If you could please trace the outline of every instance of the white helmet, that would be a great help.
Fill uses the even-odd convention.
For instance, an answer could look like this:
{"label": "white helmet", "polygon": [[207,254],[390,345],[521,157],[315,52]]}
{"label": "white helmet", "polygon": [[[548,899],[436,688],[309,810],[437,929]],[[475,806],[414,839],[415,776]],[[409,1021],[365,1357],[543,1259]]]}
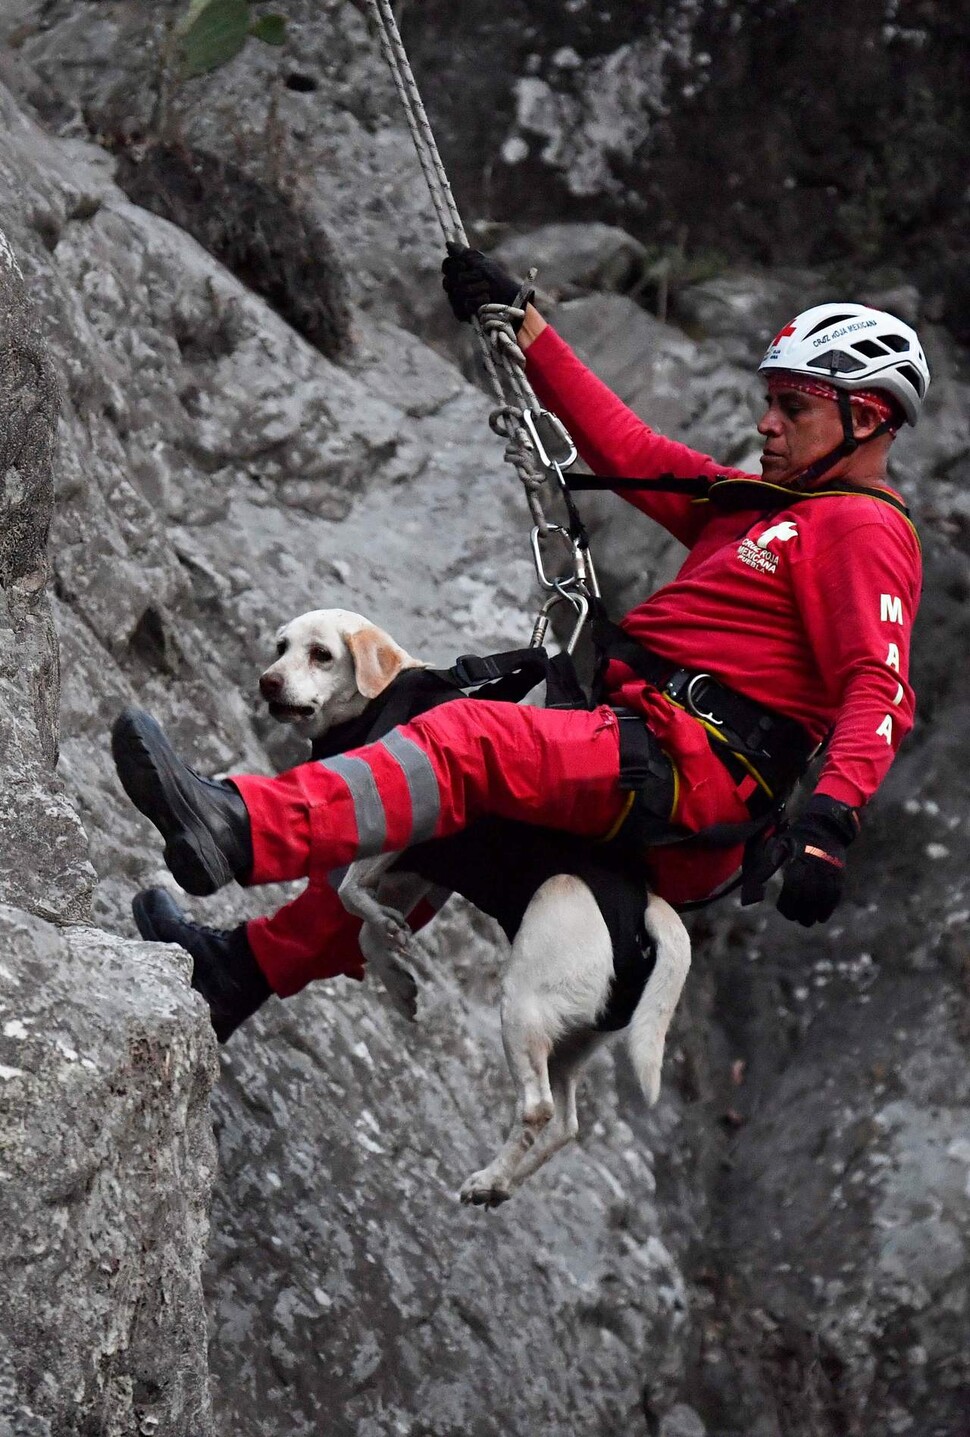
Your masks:
{"label": "white helmet", "polygon": [[888,313],[855,303],[828,303],[808,309],[779,331],[769,346],[759,368],[759,372],[786,371],[815,378],[847,391],[878,390],[888,394],[897,402],[910,425],[916,424],[930,380],[928,366],[915,330]]}

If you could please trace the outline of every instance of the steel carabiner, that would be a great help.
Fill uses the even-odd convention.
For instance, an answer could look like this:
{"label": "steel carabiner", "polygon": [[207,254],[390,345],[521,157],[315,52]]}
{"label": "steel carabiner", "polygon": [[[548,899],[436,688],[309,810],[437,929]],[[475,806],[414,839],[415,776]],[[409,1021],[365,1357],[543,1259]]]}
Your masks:
{"label": "steel carabiner", "polygon": [[571,655],[574,650],[587,620],[589,611],[589,600],[583,595],[558,588],[544,603],[536,620],[530,642],[530,647],[539,647],[544,643],[550,620],[551,611],[560,603],[567,602],[576,612],[577,616],[571,635],[564,648],[564,652]]}
{"label": "steel carabiner", "polygon": [[[525,408],[522,414],[522,420],[529,433],[536,455],[541,465],[548,470],[560,471],[559,476],[562,483],[561,471],[572,466],[578,457],[578,450],[571,436],[557,415],[546,409],[535,411]],[[546,444],[539,432],[539,422],[546,424],[557,438],[561,440],[566,448],[565,457],[557,458],[550,455]]]}

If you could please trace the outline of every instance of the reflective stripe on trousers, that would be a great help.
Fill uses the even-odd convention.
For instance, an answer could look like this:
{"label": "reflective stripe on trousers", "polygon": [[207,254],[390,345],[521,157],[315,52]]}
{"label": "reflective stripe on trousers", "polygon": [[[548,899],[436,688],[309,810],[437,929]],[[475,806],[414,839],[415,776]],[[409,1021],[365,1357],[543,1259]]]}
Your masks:
{"label": "reflective stripe on trousers", "polygon": [[252,884],[323,875],[358,858],[406,848],[412,842],[454,833],[481,814],[491,813],[598,838],[610,829],[625,799],[617,787],[619,756],[616,717],[608,707],[587,711],[545,710],[486,700],[456,700],[431,711],[366,747],[319,762],[303,764],[274,779],[246,776],[232,777],[246,803],[252,825],[254,860]]}

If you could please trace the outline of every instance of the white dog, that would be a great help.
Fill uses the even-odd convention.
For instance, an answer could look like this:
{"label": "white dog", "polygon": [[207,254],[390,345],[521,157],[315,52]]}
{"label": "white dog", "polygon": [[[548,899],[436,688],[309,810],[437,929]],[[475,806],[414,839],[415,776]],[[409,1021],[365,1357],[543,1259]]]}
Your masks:
{"label": "white dog", "polygon": [[[465,1181],[460,1194],[462,1201],[491,1207],[501,1203],[557,1150],[577,1137],[576,1087],[581,1068],[596,1047],[609,1036],[596,1025],[607,1006],[614,978],[613,947],[601,910],[587,885],[576,876],[561,874],[541,884],[529,905],[514,941],[504,981],[501,1013],[504,1050],[518,1093],[518,1112],[508,1139],[491,1164]],[[273,717],[315,740],[339,723],[361,715],[403,669],[423,667],[379,628],[358,614],[334,609],[308,612],[277,631],[278,658],[259,681]],[[430,885],[412,875],[389,871],[400,856],[393,853],[354,864],[339,887],[344,906],[365,920],[360,947],[400,1010],[413,1019],[416,1008],[416,982],[405,961],[411,936],[405,917]],[[646,893],[645,927],[657,956],[627,1029],[629,1050],[641,1086],[651,1106],[658,1098],[666,1032],[690,966],[690,941],[680,918],[665,901]]]}
{"label": "white dog", "polygon": [[281,626],[276,635],[278,659],[260,676],[259,687],[274,720],[291,725],[311,742],[338,724],[359,716],[402,670],[425,667],[363,616],[340,608],[310,611]]}

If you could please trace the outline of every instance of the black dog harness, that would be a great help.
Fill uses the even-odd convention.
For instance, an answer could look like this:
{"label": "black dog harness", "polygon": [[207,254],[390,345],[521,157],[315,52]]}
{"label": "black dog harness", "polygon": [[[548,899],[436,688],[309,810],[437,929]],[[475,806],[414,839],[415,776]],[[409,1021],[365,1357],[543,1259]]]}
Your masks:
{"label": "black dog harness", "polygon": [[[607,1005],[596,1026],[606,1032],[627,1026],[654,966],[655,947],[644,926],[644,873],[639,851],[626,844],[600,845],[562,832],[488,816],[452,836],[411,846],[395,865],[449,891],[457,892],[500,923],[510,942],[515,939],[525,911],[541,884],[562,873],[579,877],[591,891],[609,931],[613,952],[614,976]],[[321,759],[383,738],[391,729],[441,704],[463,696],[466,688],[478,683],[475,696],[497,698],[521,697],[545,677],[561,669],[563,693],[570,688],[570,670],[542,650],[531,649],[481,658],[467,655],[450,670],[404,669],[359,717],[336,726],[312,744],[312,758]],[[657,782],[670,782],[670,793],[658,800],[669,814],[673,791],[672,767],[655,742]],[[572,679],[586,708],[587,700],[573,674]],[[641,720],[636,727],[648,734]]]}

